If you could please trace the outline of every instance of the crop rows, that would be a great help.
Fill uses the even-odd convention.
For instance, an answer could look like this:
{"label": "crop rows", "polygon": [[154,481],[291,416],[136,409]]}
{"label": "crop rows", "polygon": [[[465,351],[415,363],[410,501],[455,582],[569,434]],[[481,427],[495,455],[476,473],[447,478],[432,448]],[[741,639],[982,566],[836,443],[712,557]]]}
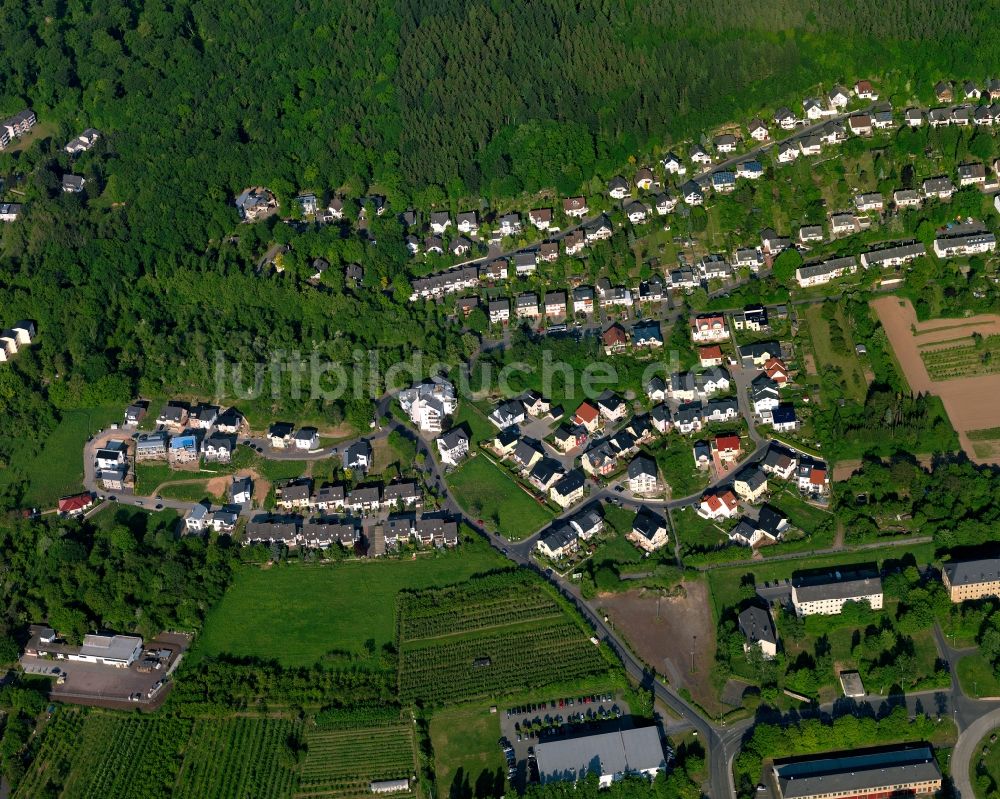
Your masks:
{"label": "crop rows", "polygon": [[72,780],[67,784],[63,799],[144,799],[171,795],[180,759],[180,751],[190,734],[191,721],[183,719],[154,719],[96,713],[89,716],[79,737],[85,748],[74,763]]}
{"label": "crop rows", "polygon": [[343,730],[311,729],[307,736],[308,751],[301,771],[300,788],[295,797],[355,796],[369,793],[368,787],[369,781],[410,778],[415,770],[412,724],[399,723],[391,727]]}
{"label": "crop rows", "polygon": [[299,726],[298,722],[284,719],[256,718],[235,718],[231,719],[209,719],[197,721],[187,746],[181,772],[172,795],[178,799],[227,799],[231,797],[253,797],[257,799],[284,799],[291,796],[294,786],[293,760],[286,743]]}
{"label": "crop rows", "polygon": [[413,617],[408,616],[401,609],[400,634],[403,642],[499,626],[560,615],[560,610],[552,599],[541,594],[521,596],[509,596],[482,603],[470,604],[455,608],[442,609],[438,614]]}
{"label": "crop rows", "polygon": [[499,695],[575,679],[603,672],[607,667],[598,651],[574,624],[565,622],[532,629],[490,633],[471,639],[437,642],[430,646],[404,647],[400,654],[400,695],[407,700],[417,699],[434,702]]}
{"label": "crop rows", "polygon": [[84,722],[84,713],[77,710],[58,707],[53,718],[48,724],[37,749],[32,756],[32,764],[22,780],[15,795],[16,799],[29,799],[44,795],[44,786],[50,782],[54,785],[61,785],[69,775],[78,751],[80,735]]}
{"label": "crop rows", "polygon": [[921,357],[932,379],[938,381],[955,378],[991,374],[1000,371],[1000,337],[989,337],[980,347],[972,343],[957,346],[920,351]]}

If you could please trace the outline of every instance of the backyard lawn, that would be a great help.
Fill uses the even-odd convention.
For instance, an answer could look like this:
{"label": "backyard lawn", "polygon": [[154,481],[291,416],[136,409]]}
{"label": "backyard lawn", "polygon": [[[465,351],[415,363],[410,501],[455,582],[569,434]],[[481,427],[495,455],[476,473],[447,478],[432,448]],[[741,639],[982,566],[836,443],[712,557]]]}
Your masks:
{"label": "backyard lawn", "polygon": [[464,510],[475,519],[482,519],[485,525],[511,540],[520,540],[532,534],[546,524],[552,517],[552,513],[528,494],[500,467],[494,464],[482,453],[468,461],[448,476],[447,480]]}
{"label": "backyard lawn", "polygon": [[675,511],[671,515],[675,531],[684,552],[701,552],[718,548],[728,542],[728,536],[720,530],[715,522],[705,519],[698,515],[692,506]]}
{"label": "backyard lawn", "polygon": [[[487,704],[482,703],[445,708],[434,713],[430,723],[430,737],[433,748],[438,797],[483,795],[476,788],[489,782],[492,788],[499,781],[502,787],[506,762],[498,743],[500,732],[499,715],[490,713]],[[467,784],[470,790],[462,791]]]}
{"label": "backyard lawn", "polygon": [[[809,328],[813,349],[819,370],[830,369],[839,370],[845,395],[859,402],[863,402],[867,393],[867,380],[861,363],[854,349],[854,342],[850,334],[850,328],[844,316],[841,306],[837,304],[832,323],[823,316],[823,304],[816,303],[808,306],[804,312]],[[842,346],[835,347],[831,331],[838,326],[843,333]]]}
{"label": "backyard lawn", "polygon": [[312,665],[332,650],[362,653],[369,638],[379,648],[395,639],[395,597],[399,590],[449,585],[503,565],[505,561],[483,541],[476,540],[445,553],[434,553],[411,560],[389,560],[320,565],[287,564],[264,569],[249,566],[241,570],[220,603],[211,612],[193,653],[195,657],[225,653],[276,659],[288,666]]}

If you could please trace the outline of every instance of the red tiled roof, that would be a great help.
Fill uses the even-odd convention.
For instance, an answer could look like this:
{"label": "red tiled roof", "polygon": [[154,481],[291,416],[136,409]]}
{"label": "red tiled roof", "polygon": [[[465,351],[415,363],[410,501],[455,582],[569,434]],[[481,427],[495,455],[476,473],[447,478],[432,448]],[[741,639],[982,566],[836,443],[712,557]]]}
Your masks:
{"label": "red tiled roof", "polygon": [[61,498],[58,503],[58,510],[61,512],[73,512],[85,508],[92,503],[92,496],[88,493],[84,493],[76,495]]}
{"label": "red tiled roof", "polygon": [[813,468],[810,472],[810,483],[814,485],[821,486],[825,484],[826,480],[826,471],[823,469]]}
{"label": "red tiled roof", "polygon": [[722,348],[718,345],[707,345],[699,348],[699,356],[701,360],[721,359],[723,358]]}
{"label": "red tiled roof", "polygon": [[616,324],[606,330],[602,335],[602,341],[607,346],[619,344],[623,344],[627,342],[627,337],[623,328]]}
{"label": "red tiled roof", "polygon": [[720,436],[715,439],[716,445],[718,450],[739,450],[740,446],[740,440],[738,436],[734,435],[728,435],[724,436]]}
{"label": "red tiled roof", "polygon": [[599,412],[594,406],[587,402],[585,402],[580,405],[575,414],[574,418],[584,423],[596,420],[599,416]]}

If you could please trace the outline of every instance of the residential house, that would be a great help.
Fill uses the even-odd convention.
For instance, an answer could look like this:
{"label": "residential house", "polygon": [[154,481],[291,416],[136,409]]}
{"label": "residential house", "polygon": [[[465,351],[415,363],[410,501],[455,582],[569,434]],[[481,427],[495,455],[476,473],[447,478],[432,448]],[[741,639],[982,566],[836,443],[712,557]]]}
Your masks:
{"label": "residential house", "polygon": [[230,498],[233,504],[238,505],[244,505],[252,500],[253,492],[253,482],[251,477],[247,476],[234,477],[230,487]]}
{"label": "residential house", "polygon": [[493,324],[507,324],[510,319],[510,302],[509,298],[504,297],[499,299],[491,300],[488,305],[489,321]]}
{"label": "residential house", "polygon": [[275,449],[283,449],[292,445],[294,429],[294,424],[283,422],[275,422],[269,427],[268,436],[270,446]]}
{"label": "residential house", "polygon": [[326,483],[320,487],[311,501],[311,505],[324,512],[341,511],[345,509],[347,496],[346,492],[346,488],[344,484],[330,484]]}
{"label": "residential house", "polygon": [[722,350],[719,345],[706,345],[698,347],[699,363],[702,368],[720,367],[723,364],[724,358]]}
{"label": "residential house", "polygon": [[202,457],[206,462],[227,463],[231,461],[233,451],[235,447],[235,441],[229,436],[217,433],[213,433],[204,440],[202,448]]}
{"label": "residential house", "polygon": [[473,210],[468,212],[463,212],[458,214],[456,227],[459,232],[465,234],[470,234],[478,231],[479,225],[478,214]]}
{"label": "residential house", "polygon": [[739,143],[739,139],[735,135],[729,134],[722,134],[714,137],[713,144],[717,152],[721,154],[729,154],[735,152]]}
{"label": "residential house", "polygon": [[910,189],[894,190],[893,197],[893,201],[897,208],[913,208],[920,207],[922,200],[920,193],[915,190]]}
{"label": "residential house", "polygon": [[927,198],[931,198],[943,200],[950,200],[956,189],[950,178],[944,177],[925,179],[922,184],[923,195]]}
{"label": "residential house", "polygon": [[65,516],[81,515],[94,505],[94,499],[93,495],[87,492],[77,494],[63,497],[58,500],[57,507],[58,513]]}
{"label": "residential house", "polygon": [[669,277],[670,286],[674,289],[692,289],[701,286],[701,278],[689,267],[685,267],[677,270],[672,270]]}
{"label": "residential house", "polygon": [[7,222],[12,222],[17,221],[21,214],[22,208],[21,204],[13,203],[0,203],[0,221]]}
{"label": "residential house", "polygon": [[855,83],[854,89],[855,95],[860,99],[872,101],[877,101],[879,96],[869,80],[860,80]]}
{"label": "residential house", "polygon": [[560,451],[564,453],[581,446],[586,442],[588,436],[586,428],[581,425],[575,424],[564,423],[555,430],[553,441],[556,448]]}
{"label": "residential house", "polygon": [[448,466],[455,466],[468,455],[470,439],[465,430],[459,426],[445,433],[436,439],[436,443],[442,463]]}
{"label": "residential house", "polygon": [[762,164],[756,160],[748,160],[738,164],[735,171],[735,177],[738,179],[756,180],[762,178],[764,173]]}
{"label": "residential house", "polygon": [[475,296],[469,297],[461,297],[456,300],[456,309],[462,314],[463,318],[467,318],[473,310],[479,307],[479,298]]}
{"label": "residential house", "polygon": [[575,552],[578,547],[578,537],[572,527],[564,523],[557,523],[540,536],[536,544],[536,549],[543,555],[551,560],[557,560]]}
{"label": "residential house", "polygon": [[528,475],[528,482],[540,492],[546,495],[556,482],[565,475],[561,463],[553,458],[542,457],[531,469]]}
{"label": "residential house", "polygon": [[740,413],[737,399],[716,399],[707,401],[702,411],[702,418],[704,422],[710,422],[714,423],[732,421],[739,417]]}
{"label": "residential house", "polygon": [[993,251],[996,249],[996,235],[983,231],[974,233],[949,233],[936,238],[933,245],[935,255],[939,258],[961,257]]}
{"label": "residential house", "polygon": [[[261,218],[277,208],[278,203],[273,193],[263,187],[252,187],[244,190],[234,201],[242,221],[249,223]],[[64,191],[67,190],[64,183]]]}
{"label": "residential house", "polygon": [[777,152],[777,161],[780,163],[789,163],[797,159],[800,154],[800,149],[797,144],[789,141],[785,141],[778,145]]}
{"label": "residential house", "polygon": [[651,169],[644,167],[638,170],[635,177],[635,183],[636,187],[644,191],[648,191],[653,187],[655,180],[655,176]]}
{"label": "residential house", "polygon": [[645,551],[652,552],[666,545],[668,541],[668,537],[666,529],[666,519],[645,506],[642,506],[634,519],[632,529],[626,536],[631,542]]}
{"label": "residential house", "polygon": [[659,322],[655,320],[648,320],[641,323],[636,323],[632,329],[632,341],[634,346],[640,348],[658,348],[663,346],[664,342]]}
{"label": "residential house", "polygon": [[535,417],[541,417],[551,412],[551,403],[536,391],[528,389],[519,398],[528,414]]}
{"label": "residential house", "polygon": [[413,508],[422,502],[422,493],[414,480],[398,480],[385,486],[382,495],[381,503],[382,507]]}
{"label": "residential house", "polygon": [[589,434],[593,434],[600,427],[600,413],[596,407],[588,401],[584,401],[578,408],[572,418],[573,424],[583,426]]}
{"label": "residential house", "polygon": [[200,532],[206,529],[211,510],[205,505],[201,503],[197,503],[191,509],[184,518],[184,526],[186,532]]}
{"label": "residential house", "polygon": [[763,372],[752,380],[750,389],[751,393],[751,402],[754,413],[766,421],[770,419],[771,413],[780,403],[780,394],[778,384]]}
{"label": "residential house", "polygon": [[795,410],[793,405],[789,403],[782,403],[774,408],[771,413],[771,423],[775,431],[780,432],[787,432],[794,431],[798,426],[798,421]]}
{"label": "residential house", "polygon": [[566,256],[572,256],[577,254],[585,248],[587,241],[585,231],[581,230],[574,230],[565,236],[562,241]]}
{"label": "residential house", "polygon": [[512,426],[520,424],[525,420],[526,414],[523,403],[515,399],[508,399],[499,403],[490,414],[488,418],[498,429],[502,430]]}
{"label": "residential house", "polygon": [[520,433],[517,427],[512,426],[501,430],[495,435],[492,444],[495,451],[499,454],[501,458],[507,458],[512,454],[520,439]]}
{"label": "residential house", "polygon": [[696,509],[697,513],[704,518],[714,521],[733,518],[738,513],[738,501],[736,495],[729,489],[707,492]]}
{"label": "residential house", "polygon": [[763,332],[769,330],[769,323],[767,311],[763,305],[757,304],[746,305],[743,311],[735,312],[732,315],[733,327],[737,330],[748,330],[756,332]]}
{"label": "residential house", "polygon": [[592,446],[584,452],[581,458],[581,464],[586,474],[605,476],[613,472],[617,464],[617,457],[614,450],[608,442],[594,442]]}
{"label": "residential house", "polygon": [[351,512],[365,515],[377,512],[381,506],[382,502],[380,487],[376,485],[362,485],[356,487],[348,493],[345,499],[345,509]]}
{"label": "residential house", "polygon": [[587,203],[584,197],[574,197],[563,200],[563,212],[567,217],[576,218],[584,218],[589,211]]}
{"label": "residential house", "polygon": [[763,121],[758,118],[754,118],[748,125],[748,133],[750,137],[756,141],[761,142],[767,141],[770,137],[769,130]]}
{"label": "residential house", "polygon": [[612,391],[606,389],[597,399],[597,406],[601,416],[611,422],[623,419],[627,413],[628,407],[626,403]]}
{"label": "residential house", "polygon": [[639,224],[645,222],[649,214],[649,210],[643,202],[637,200],[633,200],[625,206],[625,213],[631,224]]}
{"label": "residential house", "polygon": [[924,115],[922,110],[918,108],[910,108],[905,111],[904,118],[907,125],[912,128],[920,127],[923,123],[924,119]]}
{"label": "residential house", "polygon": [[126,409],[124,416],[124,426],[136,426],[146,415],[148,408],[148,403],[144,402],[130,404]]}
{"label": "residential house", "polygon": [[856,272],[857,268],[857,259],[854,255],[845,257],[836,258],[820,263],[801,266],[796,271],[796,278],[800,286],[804,288],[810,286],[822,285],[842,276]]}
{"label": "residential house", "polygon": [[692,339],[696,342],[719,342],[729,340],[730,334],[724,314],[701,314],[691,319],[691,331]]}
{"label": "residential house", "polygon": [[862,193],[854,196],[854,202],[857,209],[860,212],[876,211],[881,212],[884,207],[884,201],[881,193]]}
{"label": "residential house", "polygon": [[930,110],[928,114],[928,123],[932,128],[945,127],[952,123],[953,116],[951,108],[936,108]]}
{"label": "residential house", "polygon": [[780,344],[772,340],[754,342],[744,345],[738,346],[738,352],[744,366],[755,366],[760,367],[773,357],[780,356],[781,351]]}
{"label": "residential house", "polygon": [[652,425],[659,433],[664,434],[668,433],[672,425],[672,421],[670,409],[667,405],[661,403],[654,405],[650,411],[650,417]]}
{"label": "residential house", "polygon": [[774,115],[774,123],[784,130],[792,130],[797,126],[798,120],[787,107],[782,107],[777,110]]}
{"label": "residential house", "polygon": [[494,260],[482,267],[479,278],[495,282],[508,279],[508,274],[509,262],[504,258],[500,258]]}
{"label": "residential house", "polygon": [[544,300],[546,317],[550,319],[563,319],[566,315],[566,295],[565,291],[560,290],[546,293]]}
{"label": "residential house", "polygon": [[277,506],[284,509],[307,508],[311,505],[312,497],[312,479],[304,477],[281,484],[276,487],[276,502]]}
{"label": "residential house", "polygon": [[576,532],[580,539],[586,541],[591,539],[596,535],[601,532],[604,526],[604,520],[599,511],[599,506],[595,506],[591,505],[581,510],[572,516],[569,520],[570,525]]}
{"label": "residential house", "polygon": [[453,239],[449,246],[449,249],[452,254],[456,256],[463,256],[470,252],[472,244],[470,240],[463,236],[456,237],[458,238]]}
{"label": "residential house", "polygon": [[726,170],[720,170],[712,174],[711,179],[713,190],[718,193],[730,193],[735,190],[736,182],[736,173]]}
{"label": "residential house", "polygon": [[511,457],[514,463],[525,473],[529,472],[537,462],[541,460],[545,455],[538,444],[531,440],[522,438],[515,447]]}
{"label": "residential house", "polygon": [[796,476],[798,464],[798,458],[794,451],[786,448],[779,444],[772,442],[764,458],[760,464],[760,468],[767,474],[783,480],[789,480]]}
{"label": "residential house", "polygon": [[831,235],[835,237],[850,235],[860,232],[864,226],[859,218],[852,214],[840,213],[831,215],[830,221]]}
{"label": "residential house", "polygon": [[822,151],[822,139],[817,134],[800,138],[797,143],[801,155],[806,157],[820,155]]}
{"label": "residential house", "polygon": [[748,652],[755,647],[759,649],[764,659],[773,659],[777,654],[777,645],[778,639],[776,630],[768,609],[755,605],[751,605],[741,612],[738,617],[738,624],[740,631],[745,636],[744,651]]}
{"label": "residential house", "polygon": [[839,85],[835,85],[832,90],[828,93],[827,98],[832,107],[840,109],[845,108],[849,102],[850,96],[846,88]]}
{"label": "residential house", "polygon": [[824,124],[818,135],[821,143],[825,145],[836,145],[842,143],[847,140],[848,134],[846,126],[841,120],[832,120]]}
{"label": "residential house", "polygon": [[773,258],[785,250],[791,247],[792,243],[790,238],[778,235],[773,229],[767,228],[761,231],[761,248],[764,254]]}
{"label": "residential house", "polygon": [[672,174],[682,176],[686,174],[687,170],[682,160],[675,153],[671,152],[664,157],[661,162],[667,174]]}
{"label": "residential house", "polygon": [[748,248],[737,248],[734,254],[734,266],[741,268],[748,268],[755,273],[764,265],[764,259],[760,248],[754,247]]}
{"label": "residential house", "polygon": [[980,163],[960,164],[957,169],[960,187],[971,186],[983,186],[986,181],[986,169],[984,165]]}
{"label": "residential house", "polygon": [[766,494],[768,489],[767,474],[755,466],[749,466],[734,477],[733,487],[737,495],[746,502],[754,503],[759,502]]}
{"label": "residential house", "polygon": [[116,469],[121,466],[126,465],[127,457],[127,443],[123,440],[111,439],[106,442],[104,446],[98,449],[95,454],[95,466],[98,471]]}
{"label": "residential house", "polygon": [[574,314],[592,314],[594,310],[594,290],[589,286],[579,286],[572,289],[573,308]]}
{"label": "residential house", "polygon": [[701,166],[706,166],[712,164],[712,158],[701,146],[696,144],[692,149],[689,155],[690,160],[694,163]]}
{"label": "residential house", "polygon": [[343,464],[344,468],[363,473],[367,472],[372,465],[373,459],[373,449],[370,442],[366,439],[362,439],[350,445],[344,452],[343,459]]}
{"label": "residential house", "polygon": [[861,264],[864,268],[877,267],[885,268],[902,266],[911,261],[926,254],[926,248],[921,242],[901,245],[870,251],[862,254],[860,258]]}
{"label": "residential house", "polygon": [[609,181],[608,188],[608,193],[611,198],[619,200],[623,199],[629,194],[629,183],[623,176],[616,176]]}
{"label": "residential house", "polygon": [[653,274],[650,279],[640,281],[638,297],[638,301],[641,303],[661,302],[665,297],[663,280],[659,274]]}
{"label": "residential house", "polygon": [[537,269],[537,258],[538,254],[536,250],[529,250],[516,253],[513,257],[515,272],[518,276],[526,276],[534,273]]}
{"label": "residential house", "polygon": [[681,195],[688,206],[698,206],[704,204],[704,193],[698,183],[692,180],[685,183],[680,189]]}
{"label": "residential house", "polygon": [[441,211],[431,213],[429,222],[431,231],[435,234],[440,235],[444,233],[452,225],[452,221],[448,212]]}
{"label": "residential house", "polygon": [[168,447],[168,462],[173,467],[197,462],[199,455],[199,442],[197,436],[190,434],[182,434],[171,437]]}
{"label": "residential house", "polygon": [[612,354],[621,352],[626,349],[628,341],[627,335],[623,327],[619,323],[614,323],[602,333],[602,344],[606,354]]}
{"label": "residential house", "polygon": [[891,110],[875,110],[872,115],[872,125],[874,129],[886,131],[895,128],[895,122],[893,114]]}
{"label": "residential house", "polygon": [[694,443],[692,447],[692,453],[695,466],[700,470],[708,470],[712,464],[711,447],[707,441],[699,440]]}
{"label": "residential house", "polygon": [[166,459],[167,455],[169,438],[166,432],[159,431],[154,433],[140,434],[136,441],[135,456],[137,462]]}
{"label": "residential house", "polygon": [[681,433],[685,435],[701,431],[703,424],[703,407],[701,401],[693,401],[695,402],[684,403],[679,406],[673,417],[673,426]]}
{"label": "residential house", "polygon": [[872,133],[872,120],[870,115],[865,113],[850,115],[847,122],[849,131],[854,135],[863,136],[870,136]]}
{"label": "residential house", "polygon": [[654,197],[654,204],[657,214],[662,216],[674,211],[678,203],[678,199],[668,192],[663,192]]}
{"label": "residential house", "polygon": [[600,241],[609,239],[613,234],[613,229],[611,224],[607,217],[602,215],[598,220],[585,226],[584,230],[586,243],[590,244],[595,241]]}
{"label": "residential house", "polygon": [[817,497],[824,496],[829,493],[829,473],[825,463],[802,457],[799,461],[796,474],[798,489],[804,494]]}
{"label": "residential house", "polygon": [[882,610],[884,597],[881,579],[876,570],[867,568],[851,569],[840,567],[836,572],[823,575],[793,575],[791,598],[796,614],[800,617],[818,614],[827,615],[841,614],[845,602],[863,602],[868,604],[872,610]]}
{"label": "residential house", "polygon": [[70,174],[64,174],[62,180],[62,190],[66,193],[81,193],[83,190],[87,180],[81,176]]}
{"label": "residential house", "polygon": [[168,402],[161,411],[156,421],[157,425],[166,426],[178,430],[184,428],[188,422],[189,414],[189,410],[187,406],[179,403]]}
{"label": "residential house", "polygon": [[451,383],[441,377],[434,377],[412,388],[399,392],[397,398],[404,413],[407,413],[413,423],[423,432],[440,433],[443,428],[443,421],[457,410],[458,402],[454,387]]}
{"label": "residential house", "polygon": [[723,436],[717,436],[711,443],[711,447],[714,454],[718,456],[719,460],[724,463],[728,463],[738,460],[741,449],[741,443],[738,435],[725,435]]}
{"label": "residential house", "polygon": [[552,500],[563,509],[567,509],[584,497],[585,475],[580,469],[573,469],[555,482],[549,489],[549,495]]}
{"label": "residential house", "polygon": [[648,494],[656,492],[659,487],[657,466],[654,460],[644,455],[639,454],[629,464],[627,468],[627,482],[629,490],[634,494]]}
{"label": "residential house", "polygon": [[542,243],[539,247],[537,255],[539,261],[550,263],[556,261],[559,256],[559,245],[557,241],[548,241]]}
{"label": "residential house", "polygon": [[827,107],[817,98],[806,98],[802,103],[805,116],[808,120],[815,121],[820,119],[827,114]]}

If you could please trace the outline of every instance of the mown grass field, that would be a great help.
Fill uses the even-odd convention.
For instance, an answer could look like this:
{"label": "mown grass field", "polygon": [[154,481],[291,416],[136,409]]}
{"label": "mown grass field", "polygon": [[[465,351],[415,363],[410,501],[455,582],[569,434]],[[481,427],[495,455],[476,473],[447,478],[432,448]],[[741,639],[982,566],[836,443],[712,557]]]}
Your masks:
{"label": "mown grass field", "polygon": [[330,650],[362,651],[367,640],[373,638],[378,648],[395,639],[395,598],[399,589],[418,589],[464,581],[475,574],[492,570],[505,562],[484,542],[463,543],[456,551],[432,554],[412,560],[392,560],[308,566],[292,564],[267,569],[249,568],[241,570],[220,603],[210,613],[192,654],[196,656],[226,653],[276,659],[287,666],[312,665]]}
{"label": "mown grass field", "polygon": [[976,697],[1000,697],[1000,684],[990,664],[980,653],[976,653],[964,656],[958,661],[957,672],[963,692],[969,696]]}
{"label": "mown grass field", "polygon": [[25,498],[25,504],[46,508],[54,507],[60,497],[81,491],[83,487],[83,449],[88,437],[121,418],[123,409],[119,407],[110,407],[64,411],[62,419],[48,439],[40,453],[24,466],[29,483]]}
{"label": "mown grass field", "polygon": [[497,742],[500,735],[499,715],[490,713],[487,707],[481,703],[444,708],[434,713],[430,723],[430,735],[433,748],[437,794],[440,798],[461,794],[460,787],[467,784],[474,787],[490,779],[503,781],[506,764]]}
{"label": "mown grass field", "polygon": [[463,509],[475,519],[483,519],[486,526],[497,531],[506,538],[516,541],[526,537],[542,527],[553,517],[549,510],[523,491],[513,478],[491,462],[483,454],[479,454],[451,473],[447,479]]}

